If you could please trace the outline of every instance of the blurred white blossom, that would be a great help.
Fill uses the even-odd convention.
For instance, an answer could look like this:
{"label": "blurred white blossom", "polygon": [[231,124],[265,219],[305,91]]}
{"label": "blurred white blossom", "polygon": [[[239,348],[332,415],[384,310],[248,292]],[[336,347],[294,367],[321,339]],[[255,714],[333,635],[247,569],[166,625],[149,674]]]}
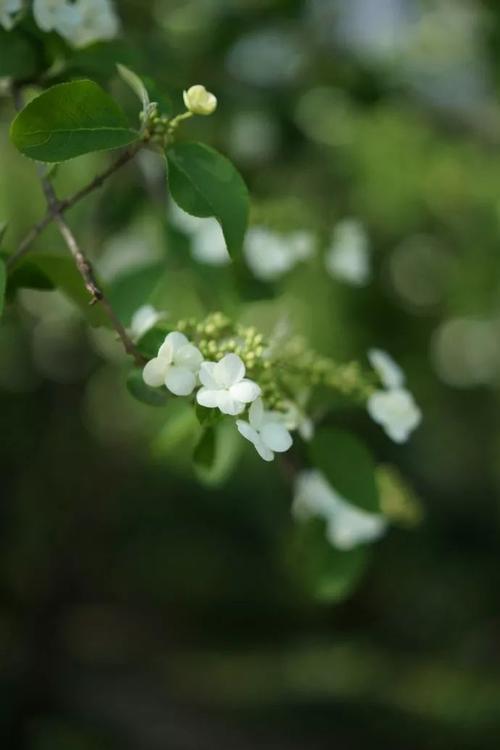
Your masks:
{"label": "blurred white blossom", "polygon": [[274,281],[289,271],[298,263],[307,259],[314,253],[315,236],[310,232],[303,230],[294,231],[286,234],[281,234],[262,226],[254,226],[249,229],[246,235],[243,249],[247,264],[254,275],[262,281]]}
{"label": "blurred white blossom", "polygon": [[13,28],[16,19],[16,15],[22,8],[22,0],[0,0],[0,24],[4,29],[9,30]]}
{"label": "blurred white blossom", "polygon": [[334,277],[355,286],[362,286],[367,284],[371,279],[370,252],[368,238],[364,228],[357,219],[344,219],[337,224],[333,231],[331,241],[325,256],[325,265],[328,272]]}
{"label": "blurred white blossom", "polygon": [[405,377],[402,369],[394,360],[391,356],[384,351],[376,348],[373,348],[368,351],[368,360],[379,376],[384,387],[389,389],[401,387],[404,383]]}
{"label": "blurred white blossom", "polygon": [[228,353],[218,362],[203,361],[199,371],[199,378],[202,385],[196,395],[197,402],[202,406],[209,408],[218,408],[222,413],[232,415],[240,414],[244,409],[246,404],[253,402],[260,394],[260,387],[250,379],[245,378],[245,366],[241,358],[233,353]]}
{"label": "blurred white blossom", "polygon": [[382,426],[386,433],[394,442],[402,443],[407,441],[412,431],[421,423],[421,412],[412,395],[407,389],[400,388],[383,391],[377,391],[369,397],[367,407],[369,413],[373,420]]}
{"label": "blurred white blossom", "polygon": [[150,360],[145,366],[143,372],[144,382],[151,387],[159,387],[163,385],[174,395],[183,396],[191,394],[196,385],[198,371],[203,358],[197,347],[190,343],[184,334],[177,332],[171,332],[166,337],[158,352],[157,357]]}
{"label": "blurred white blossom", "polygon": [[329,542],[335,547],[342,550],[349,550],[361,544],[377,540],[384,533],[387,527],[387,522],[382,515],[368,512],[353,505],[344,498],[331,486],[322,473],[316,470],[301,471],[296,480],[292,512],[297,521],[304,521],[314,517],[322,518],[326,524],[326,536]]}
{"label": "blurred white blossom", "polygon": [[82,47],[95,42],[112,38],[118,33],[119,24],[111,0],[76,0],[72,3],[67,0],[34,0],[33,7],[34,20],[43,31],[56,31],[75,47]]}
{"label": "blurred white blossom", "polygon": [[376,390],[369,398],[367,404],[368,413],[374,421],[382,426],[386,433],[394,442],[401,443],[407,441],[411,433],[421,423],[421,412],[412,395],[404,386],[405,378],[403,371],[395,361],[385,352],[379,349],[370,349],[368,353],[369,360],[379,376],[385,390]]}
{"label": "blurred white blossom", "polygon": [[147,304],[140,307],[136,310],[132,317],[129,329],[132,339],[136,341],[138,340],[156,325],[156,323],[165,317],[165,313],[157,310],[151,305]]}
{"label": "blurred white blossom", "polygon": [[241,435],[251,442],[263,460],[270,462],[274,459],[274,452],[286,452],[292,446],[292,437],[283,422],[282,416],[279,412],[265,411],[261,398],[257,398],[252,404],[249,410],[249,421],[241,420],[236,421],[237,428]]}

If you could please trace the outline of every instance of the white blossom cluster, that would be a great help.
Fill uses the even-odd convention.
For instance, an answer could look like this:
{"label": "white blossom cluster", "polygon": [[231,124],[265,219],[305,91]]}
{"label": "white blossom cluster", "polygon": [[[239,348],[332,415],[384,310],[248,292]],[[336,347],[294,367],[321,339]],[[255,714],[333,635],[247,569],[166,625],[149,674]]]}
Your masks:
{"label": "white blossom cluster", "polygon": [[339,494],[329,483],[322,473],[316,470],[307,470],[300,473],[296,480],[292,512],[297,521],[304,521],[316,517],[324,520],[326,525],[325,533],[328,540],[334,547],[346,551],[352,549],[361,544],[376,540],[384,533],[387,527],[387,522],[382,515],[365,511],[353,505]]}
{"label": "white blossom cluster", "polygon": [[266,461],[273,461],[275,452],[284,452],[292,446],[292,438],[285,422],[285,416],[280,413],[266,410],[262,401],[260,386],[252,380],[245,377],[246,369],[243,361],[236,353],[228,353],[216,362],[204,360],[200,351],[181,332],[172,332],[167,335],[156,356],[145,365],[143,372],[144,382],[151,387],[165,387],[176,396],[190,396],[196,389],[196,401],[200,406],[219,410],[222,414],[234,416],[241,415],[249,405],[248,422],[240,419],[236,421],[237,430],[253,444],[260,456]]}
{"label": "white blossom cluster", "polygon": [[[118,33],[119,22],[111,0],[33,0],[32,10],[34,19],[38,27],[42,30],[48,32],[54,31],[58,33],[70,44],[75,47],[83,47],[92,43],[113,38]],[[25,5],[24,0],[0,0],[0,25],[9,30],[13,27]]]}
{"label": "white blossom cluster", "polygon": [[388,436],[397,443],[402,443],[407,441],[411,433],[421,423],[421,412],[412,395],[404,386],[405,378],[403,371],[389,355],[380,349],[371,349],[368,353],[369,360],[379,377],[384,388],[377,390],[369,397],[367,407],[369,413],[373,420],[382,426]]}

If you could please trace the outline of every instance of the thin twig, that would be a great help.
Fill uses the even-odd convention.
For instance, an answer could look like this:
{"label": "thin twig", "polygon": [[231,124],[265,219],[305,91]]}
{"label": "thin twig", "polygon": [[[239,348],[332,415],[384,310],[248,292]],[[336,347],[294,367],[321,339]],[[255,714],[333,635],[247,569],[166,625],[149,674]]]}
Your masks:
{"label": "thin twig", "polygon": [[[109,167],[95,177],[84,187],[69,197],[58,202],[59,212],[62,214],[72,207],[82,199],[103,185],[106,180],[119,169],[133,158],[143,145],[142,142],[124,151]],[[6,261],[7,269],[11,270],[21,259],[28,251],[32,244],[43,231],[55,218],[49,209],[46,214],[32,227],[21,241],[15,252],[10,255]]]}
{"label": "thin twig", "polygon": [[[93,272],[92,265],[83,252],[73,232],[62,215],[61,204],[57,197],[56,193],[43,165],[37,163],[37,169],[48,207],[48,216],[55,222],[62,237],[75,262],[77,268],[91,297],[91,304],[99,303],[122,343],[126,352],[135,359],[136,364],[140,365],[144,364],[146,360],[137,349],[126,330],[114,311],[110,303],[99,286]],[[13,93],[16,108],[19,112],[23,105],[20,89],[14,88]],[[87,194],[88,190],[84,188],[79,195]],[[96,188],[99,183],[94,180]]]}

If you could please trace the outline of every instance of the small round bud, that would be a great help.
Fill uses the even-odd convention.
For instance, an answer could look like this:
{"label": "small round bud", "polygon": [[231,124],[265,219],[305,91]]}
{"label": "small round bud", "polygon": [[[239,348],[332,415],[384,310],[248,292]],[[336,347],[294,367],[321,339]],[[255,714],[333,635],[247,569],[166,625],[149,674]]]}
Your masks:
{"label": "small round bud", "polygon": [[192,113],[198,115],[209,115],[213,113],[217,106],[217,100],[214,94],[206,90],[206,88],[202,85],[193,85],[188,90],[183,92],[183,98],[186,108]]}

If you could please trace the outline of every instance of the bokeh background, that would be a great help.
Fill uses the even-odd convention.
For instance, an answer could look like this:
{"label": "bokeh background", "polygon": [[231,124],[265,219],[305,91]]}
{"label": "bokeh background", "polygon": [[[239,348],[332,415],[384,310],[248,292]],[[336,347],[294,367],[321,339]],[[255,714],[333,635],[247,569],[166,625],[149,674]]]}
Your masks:
{"label": "bokeh background", "polygon": [[[116,4],[124,28],[121,39],[99,51],[78,53],[70,75],[88,74],[113,90],[134,118],[137,105],[113,71],[117,60],[152,78],[179,111],[183,87],[201,81],[219,97],[217,115],[186,125],[187,136],[204,139],[231,157],[247,179],[253,202],[253,222],[285,230],[308,229],[317,237],[316,256],[270,283],[258,282],[244,303],[238,300],[229,268],[202,264],[191,255],[189,238],[169,218],[163,165],[150,153],[69,213],[71,224],[94,259],[125,322],[145,300],[177,318],[222,309],[267,329],[283,318],[321,352],[340,358],[362,358],[371,344],[387,349],[402,363],[425,418],[408,446],[394,446],[365,416],[342,414],[341,419],[363,434],[379,460],[398,464],[420,498],[422,522],[412,528],[394,528],[373,547],[363,578],[336,603],[318,603],[301,588],[288,554],[291,490],[287,477],[242,447],[233,472],[222,482],[202,483],[192,470],[185,423],[172,408],[154,410],[132,400],[124,387],[127,364],[107,332],[86,326],[77,307],[56,291],[19,291],[0,325],[0,731],[3,748],[38,750],[274,748],[290,750],[339,748],[497,750],[500,740],[499,390],[500,380],[500,6],[485,0],[204,0],[139,3],[125,0]],[[1,98],[0,219],[8,221],[7,250],[45,210],[32,166],[7,143],[12,105]],[[322,257],[334,226],[349,216],[362,227],[370,248],[370,282],[358,287],[326,274]],[[60,194],[70,193],[108,162],[100,155],[70,161],[54,177]],[[38,253],[65,253],[52,228],[36,243]]]}

